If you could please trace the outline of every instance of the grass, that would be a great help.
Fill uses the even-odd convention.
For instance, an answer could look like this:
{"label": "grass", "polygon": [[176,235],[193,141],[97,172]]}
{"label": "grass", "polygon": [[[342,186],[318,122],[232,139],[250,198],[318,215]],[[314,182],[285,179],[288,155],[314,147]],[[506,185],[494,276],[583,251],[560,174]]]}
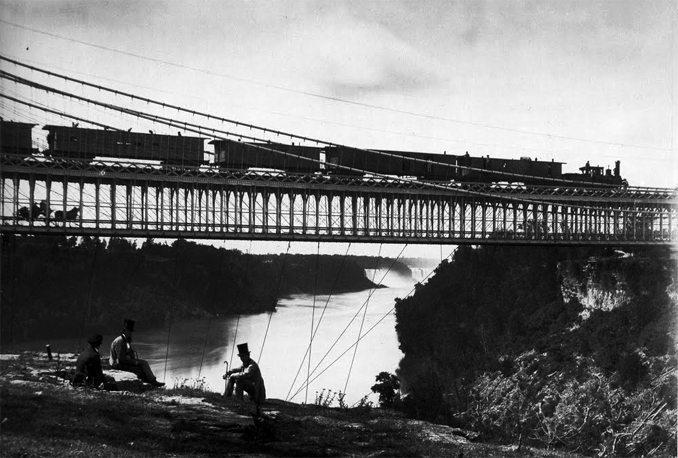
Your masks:
{"label": "grass", "polygon": [[[177,389],[158,389],[139,394],[71,388],[50,371],[55,365],[26,358],[18,361],[0,361],[0,409],[2,420],[0,443],[2,457],[155,457],[159,456],[192,457],[238,456],[243,457],[442,457],[527,457],[574,457],[578,455],[527,449],[517,450],[489,445],[454,442],[454,436],[444,433],[443,427],[408,420],[395,412],[379,409],[342,409],[316,405],[302,405],[276,400],[267,401],[263,408],[263,416],[247,425],[233,421],[233,414],[241,415],[240,420],[246,420],[253,410],[252,404],[238,401],[183,384]],[[430,440],[436,434],[444,437],[443,441]],[[36,365],[41,366],[37,373],[31,371]]]}

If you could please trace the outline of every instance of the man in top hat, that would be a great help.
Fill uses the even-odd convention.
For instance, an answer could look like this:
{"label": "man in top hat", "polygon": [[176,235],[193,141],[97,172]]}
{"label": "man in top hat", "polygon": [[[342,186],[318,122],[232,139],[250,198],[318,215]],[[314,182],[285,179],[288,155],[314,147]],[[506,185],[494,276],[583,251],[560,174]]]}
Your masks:
{"label": "man in top hat", "polygon": [[242,367],[228,371],[223,377],[228,379],[225,395],[228,397],[233,395],[233,390],[235,389],[236,398],[243,399],[243,392],[246,392],[252,401],[258,406],[263,403],[266,397],[264,382],[259,367],[255,361],[250,358],[250,352],[248,349],[248,343],[237,345],[238,351],[238,355],[242,362]]}
{"label": "man in top hat", "polygon": [[135,373],[139,379],[156,387],[164,386],[166,384],[158,381],[146,360],[138,359],[135,351],[131,348],[132,334],[134,332],[135,320],[125,319],[123,324],[123,328],[120,335],[112,342],[110,352],[110,364],[113,369],[121,370]]}
{"label": "man in top hat", "polygon": [[102,368],[99,350],[104,337],[100,334],[92,334],[87,339],[89,347],[79,355],[76,361],[76,369],[72,380],[72,384],[78,386],[85,386],[93,388],[98,388],[103,384],[105,389],[114,389],[115,380],[112,377],[104,375]]}

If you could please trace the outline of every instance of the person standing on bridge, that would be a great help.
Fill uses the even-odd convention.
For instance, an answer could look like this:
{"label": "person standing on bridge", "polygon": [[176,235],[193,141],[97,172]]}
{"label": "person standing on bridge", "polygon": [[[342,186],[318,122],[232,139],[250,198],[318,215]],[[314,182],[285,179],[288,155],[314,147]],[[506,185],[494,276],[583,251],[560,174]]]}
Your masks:
{"label": "person standing on bridge", "polygon": [[139,379],[154,386],[160,387],[166,384],[158,381],[146,360],[138,359],[137,354],[131,347],[132,335],[134,331],[135,324],[134,320],[125,319],[121,333],[111,344],[110,355],[110,364],[113,369],[121,370],[135,373]]}
{"label": "person standing on bridge", "polygon": [[237,345],[238,355],[242,362],[242,366],[236,369],[230,370],[222,377],[228,380],[226,388],[225,396],[229,397],[233,395],[234,390],[237,399],[243,400],[243,392],[246,392],[250,398],[256,405],[258,410],[260,405],[265,401],[266,393],[263,379],[259,367],[255,361],[250,358],[250,353],[247,343]]}

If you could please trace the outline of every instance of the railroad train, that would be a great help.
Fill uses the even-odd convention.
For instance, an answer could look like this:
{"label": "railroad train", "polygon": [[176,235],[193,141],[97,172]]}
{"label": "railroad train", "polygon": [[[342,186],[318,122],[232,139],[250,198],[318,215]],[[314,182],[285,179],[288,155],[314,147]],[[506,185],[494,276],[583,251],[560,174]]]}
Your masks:
{"label": "railroad train", "polygon": [[616,161],[614,171],[586,163],[578,173],[563,173],[563,162],[541,161],[530,158],[510,159],[463,155],[387,150],[364,150],[340,146],[308,146],[267,142],[246,142],[220,139],[208,141],[213,147],[213,153],[204,150],[207,138],[182,135],[160,135],[150,131],[146,133],[67,126],[45,125],[47,148],[40,153],[33,146],[32,131],[36,124],[1,121],[0,148],[3,154],[35,155],[39,153],[48,158],[87,161],[101,158],[154,161],[166,167],[205,166],[230,170],[267,169],[292,174],[318,174],[340,176],[362,176],[370,174],[400,177],[410,177],[428,181],[486,182],[516,182],[530,184],[558,185],[560,179],[595,185],[627,186],[627,182],[620,175],[620,162]]}

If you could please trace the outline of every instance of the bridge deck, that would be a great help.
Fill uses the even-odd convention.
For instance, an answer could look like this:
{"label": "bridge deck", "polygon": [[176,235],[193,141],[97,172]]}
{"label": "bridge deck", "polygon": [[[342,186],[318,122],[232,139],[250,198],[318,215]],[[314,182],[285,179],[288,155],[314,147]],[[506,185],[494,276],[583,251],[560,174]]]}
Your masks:
{"label": "bridge deck", "polygon": [[678,224],[676,212],[678,192],[674,189],[628,187],[620,188],[576,188],[511,184],[447,183],[363,177],[289,175],[270,171],[247,172],[207,168],[172,168],[134,164],[57,161],[0,156],[1,203],[0,230],[7,233],[92,235],[101,236],[215,238],[269,240],[308,240],[386,243],[480,244],[670,245],[676,241]]}

